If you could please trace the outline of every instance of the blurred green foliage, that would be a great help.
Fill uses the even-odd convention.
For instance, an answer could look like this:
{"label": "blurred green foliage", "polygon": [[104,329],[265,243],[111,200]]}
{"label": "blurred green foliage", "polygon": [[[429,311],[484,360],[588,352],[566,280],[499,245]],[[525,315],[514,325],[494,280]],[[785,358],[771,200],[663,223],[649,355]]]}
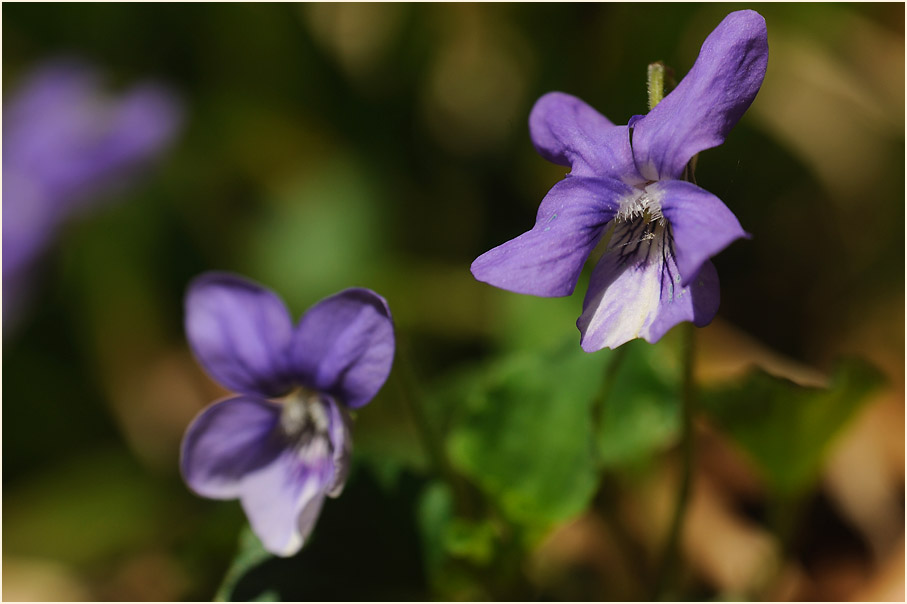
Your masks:
{"label": "blurred green foliage", "polygon": [[[538,158],[528,138],[526,119],[536,98],[553,89],[578,95],[618,124],[645,110],[645,65],[663,59],[681,77],[691,66],[703,38],[725,14],[744,5],[628,4],[103,4],[7,4],[3,28],[4,99],[37,61],[63,53],[82,55],[108,72],[113,88],[152,76],[178,90],[187,106],[187,128],[168,156],[129,187],[109,193],[105,205],[69,224],[43,262],[32,307],[20,326],[4,328],[3,556],[62,561],[95,599],[208,599],[215,593],[235,551],[242,517],[238,504],[202,501],[185,490],[177,471],[179,437],[193,414],[220,394],[188,357],[182,329],[182,297],[188,280],[206,269],[236,270],[279,291],[297,317],[314,302],[347,286],[371,287],[388,299],[416,388],[399,374],[401,362],[375,401],[357,413],[355,469],[343,497],[329,501],[311,542],[295,559],[259,558],[254,538],[244,532],[231,575],[219,595],[226,598],[338,599],[527,598],[541,594],[526,575],[525,558],[548,533],[592,505],[601,471],[640,475],[670,456],[679,434],[679,364],[672,334],[656,346],[634,341],[619,352],[582,353],[575,324],[588,274],[569,298],[539,299],[499,291],[473,280],[467,267],[477,255],[531,227],[540,198],[567,170]],[[902,4],[763,4],[772,52],[763,92],[723,146],[701,154],[696,181],[725,201],[755,238],[735,244],[714,260],[723,283],[720,316],[783,354],[827,370],[877,309],[903,308],[903,8]],[[812,490],[829,447],[878,382],[873,370],[851,363],[833,371],[829,390],[802,389],[762,373],[702,391],[705,415],[754,460],[771,489],[785,495]],[[463,494],[436,481],[402,397],[409,391],[420,399],[477,508],[462,505]],[[903,322],[878,347],[903,359]],[[163,571],[144,563],[152,553],[168,560]]]}
{"label": "blurred green foliage", "polygon": [[834,438],[867,400],[869,395],[883,385],[884,379],[877,369],[858,359],[839,363],[832,374],[828,388],[804,387],[757,370],[750,373],[745,380],[707,390],[702,396],[702,404],[721,429],[727,432],[756,463],[770,488],[783,498],[799,497],[818,480],[823,458]]}

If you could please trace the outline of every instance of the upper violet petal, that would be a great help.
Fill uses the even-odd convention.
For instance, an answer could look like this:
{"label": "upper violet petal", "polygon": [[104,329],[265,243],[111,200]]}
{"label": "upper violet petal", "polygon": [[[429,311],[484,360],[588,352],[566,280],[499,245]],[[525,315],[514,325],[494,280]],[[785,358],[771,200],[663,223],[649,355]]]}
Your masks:
{"label": "upper violet petal", "polygon": [[654,238],[645,237],[641,221],[617,224],[607,249],[593,271],[583,305],[583,311],[577,322],[581,335],[581,347],[587,352],[594,352],[604,348],[615,348],[635,338],[643,338],[652,343],[656,342],[672,327],[682,321],[689,320],[700,326],[709,323],[718,309],[718,289],[717,274],[709,261],[703,265],[700,278],[686,288],[682,286],[673,254],[669,231],[662,227]]}
{"label": "upper violet petal", "polygon": [[632,144],[637,169],[648,180],[679,178],[690,159],[698,152],[720,145],[753,101],[763,81],[768,59],[767,27],[762,16],[750,9],[729,14],[707,38],[693,67],[681,83],[644,117],[634,124]]}
{"label": "upper violet petal", "polygon": [[246,476],[272,463],[283,450],[272,438],[280,417],[280,406],[275,403],[249,397],[238,397],[221,401],[206,408],[191,422],[182,441],[180,465],[184,480],[193,491],[204,497],[219,499],[231,499],[239,497],[242,483]]}
{"label": "upper violet petal", "polygon": [[540,155],[549,161],[560,165],[571,166],[571,175],[578,176],[622,178],[627,182],[635,183],[641,181],[637,174],[629,141],[629,132],[627,126],[616,126],[594,109],[579,98],[560,92],[551,92],[541,97],[533,107],[529,119],[530,135],[533,143]]}
{"label": "upper violet petal", "polygon": [[521,235],[483,254],[472,263],[471,270],[476,279],[512,292],[548,297],[568,296],[573,292],[584,264],[601,237],[604,225],[611,220],[619,207],[621,199],[632,194],[632,188],[619,180],[569,176],[553,186],[540,205],[534,227]]}
{"label": "upper violet petal", "polygon": [[389,308],[384,298],[371,290],[360,288],[350,288],[323,300],[308,310],[301,319],[295,333],[291,352],[294,375],[302,384],[330,395],[349,408],[358,408],[368,403],[383,385],[390,373],[395,349],[394,328]]}
{"label": "upper violet petal", "polygon": [[292,321],[284,304],[277,295],[261,286],[238,276],[225,273],[212,272],[204,274],[192,282],[186,296],[185,327],[189,343],[197,359],[212,377],[226,387],[240,393],[272,397],[284,394],[292,387],[292,378],[287,367],[293,332]]}
{"label": "upper violet petal", "polygon": [[646,190],[656,196],[661,202],[662,212],[670,223],[673,235],[676,262],[682,279],[681,283],[685,287],[697,277],[703,264],[738,238],[749,238],[748,234],[743,230],[736,217],[726,205],[714,195],[689,182],[672,180],[653,183]]}

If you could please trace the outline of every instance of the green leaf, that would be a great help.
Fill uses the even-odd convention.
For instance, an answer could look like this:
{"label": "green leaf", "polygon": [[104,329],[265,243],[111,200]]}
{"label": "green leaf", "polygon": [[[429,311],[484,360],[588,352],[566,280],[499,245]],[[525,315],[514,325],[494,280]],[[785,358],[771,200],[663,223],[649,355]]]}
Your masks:
{"label": "green leaf", "polygon": [[455,419],[448,445],[451,462],[485,491],[511,520],[542,529],[577,514],[585,508],[593,494],[597,480],[590,412],[591,403],[602,379],[602,368],[609,356],[607,352],[590,355],[580,349],[574,336],[552,351],[518,353],[468,373],[446,388],[446,396],[461,406],[462,414]]}
{"label": "green leaf", "polygon": [[[240,533],[238,551],[226,575],[213,600],[221,602],[231,601],[233,591],[240,579],[248,572],[268,559],[272,557],[264,548],[257,536],[253,532],[247,524]],[[254,601],[279,601],[276,593],[269,590],[260,594]]]}
{"label": "green leaf", "polygon": [[462,518],[454,518],[446,528],[443,538],[444,548],[452,557],[465,559],[476,565],[487,565],[491,562],[497,537],[493,524],[488,520],[476,522]]}
{"label": "green leaf", "polygon": [[740,382],[710,389],[701,394],[701,404],[714,419],[752,459],[776,494],[785,497],[795,497],[810,488],[818,478],[826,451],[834,438],[866,400],[868,395],[882,384],[883,376],[874,368],[861,360],[849,360],[838,364],[827,388],[802,387],[759,370],[753,371]]}

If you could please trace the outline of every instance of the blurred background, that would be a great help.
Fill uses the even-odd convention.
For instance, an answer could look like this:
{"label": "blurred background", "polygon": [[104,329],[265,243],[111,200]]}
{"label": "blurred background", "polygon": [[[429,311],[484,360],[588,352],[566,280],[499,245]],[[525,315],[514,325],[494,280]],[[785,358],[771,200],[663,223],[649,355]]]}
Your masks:
{"label": "blurred background", "polygon": [[[633,599],[643,597],[648,564],[667,523],[676,476],[677,413],[656,401],[628,420],[641,437],[629,445],[603,436],[599,467],[614,459],[612,479],[596,487],[596,465],[576,469],[593,477],[552,504],[528,481],[540,450],[561,460],[559,428],[586,420],[545,414],[574,396],[564,375],[589,375],[593,391],[609,352],[584,355],[575,326],[585,287],[565,299],[534,299],[476,283],[468,269],[474,257],[532,227],[539,200],[566,171],[539,158],[528,139],[527,118],[536,98],[555,89],[579,96],[617,124],[646,109],[646,64],[662,59],[683,77],[705,38],[727,13],[746,5],[698,4],[6,4],[3,25],[3,598],[9,600],[211,600],[232,562],[244,521],[238,503],[201,500],[187,491],[178,474],[179,439],[195,413],[225,393],[193,362],[182,329],[182,298],[189,279],[209,269],[236,271],[279,292],[296,317],[321,298],[353,285],[372,288],[388,298],[398,328],[399,354],[390,382],[356,420],[354,471],[343,497],[328,502],[311,543],[296,557],[259,565],[234,587],[232,598],[256,598],[265,585],[280,597],[302,599]],[[723,146],[700,154],[696,181],[728,204],[754,239],[737,242],[716,258],[723,300],[715,323],[697,332],[704,412],[697,421],[696,485],[681,549],[685,562],[678,594],[689,598],[904,599],[904,6],[900,4],[761,4],[769,31],[770,61],[762,91]],[[136,136],[145,122],[115,107],[146,82],[167,93],[160,139],[133,145],[128,167],[110,166],[53,202],[29,206],[14,184],[16,156],[30,151],[12,139],[49,120],[11,111],[37,67],[60,58],[92,66],[107,104],[95,122]],[[502,525],[450,521],[443,488],[434,483],[404,396],[420,398],[445,441],[454,467],[497,505],[505,526],[522,526],[519,556],[498,552]],[[53,226],[22,225],[37,241],[17,281],[7,280],[9,248],[29,207],[54,218]],[[676,363],[671,336],[652,353],[628,344],[642,371]],[[537,389],[503,388],[498,401],[481,370],[519,382],[524,375],[540,376]],[[539,395],[536,420],[487,414]],[[520,577],[497,590],[475,567]],[[754,367],[787,381],[767,386],[747,372]],[[522,432],[497,445],[496,421]],[[643,383],[676,383],[670,374],[640,377]],[[643,400],[632,380],[623,386],[627,400]],[[814,388],[801,405],[794,384]],[[624,540],[641,550],[628,557]],[[641,560],[637,575],[626,560]],[[89,154],[76,144],[71,157]]]}

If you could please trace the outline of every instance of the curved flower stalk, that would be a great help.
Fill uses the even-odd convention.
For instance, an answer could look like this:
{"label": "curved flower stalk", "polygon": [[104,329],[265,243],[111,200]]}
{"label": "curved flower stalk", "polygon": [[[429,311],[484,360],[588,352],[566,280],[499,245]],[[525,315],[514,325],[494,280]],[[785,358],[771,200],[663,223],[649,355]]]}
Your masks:
{"label": "curved flower stalk", "polygon": [[202,275],[190,285],[186,299],[185,328],[193,353],[211,377],[238,395],[210,405],[191,422],[182,442],[181,471],[187,485],[200,496],[216,499],[240,499],[253,530],[270,553],[287,557],[299,551],[313,529],[326,496],[337,497],[345,484],[350,461],[351,445],[349,409],[362,407],[374,397],[389,376],[395,349],[393,322],[385,299],[368,289],[350,288],[323,300],[308,310],[295,327],[281,298],[271,291],[238,276],[217,272]]}
{"label": "curved flower stalk", "polygon": [[593,272],[578,323],[582,347],[587,352],[616,347],[639,336],[653,343],[679,322],[690,321],[701,327],[712,321],[719,304],[718,276],[710,259],[739,237],[748,237],[733,214],[716,196],[683,179],[688,163],[698,152],[721,144],[756,96],[764,77],[768,55],[765,20],[756,12],[746,10],[729,14],[705,40],[696,63],[681,83],[645,116],[634,116],[626,126],[615,125],[578,98],[557,91],[539,98],[531,113],[529,123],[532,142],[544,159],[572,168],[570,173],[550,190],[540,206],[533,229],[481,255],[470,267],[476,279],[513,292],[549,297],[571,295],[589,255],[603,237],[607,240],[606,250]]}
{"label": "curved flower stalk", "polygon": [[138,84],[116,97],[104,93],[100,74],[89,65],[72,59],[59,59],[42,65],[30,74],[3,107],[3,177],[3,320],[9,320],[24,300],[35,262],[53,239],[60,225],[71,215],[91,204],[104,189],[123,180],[163,151],[179,129],[182,111],[174,95],[160,85],[147,82]]}

